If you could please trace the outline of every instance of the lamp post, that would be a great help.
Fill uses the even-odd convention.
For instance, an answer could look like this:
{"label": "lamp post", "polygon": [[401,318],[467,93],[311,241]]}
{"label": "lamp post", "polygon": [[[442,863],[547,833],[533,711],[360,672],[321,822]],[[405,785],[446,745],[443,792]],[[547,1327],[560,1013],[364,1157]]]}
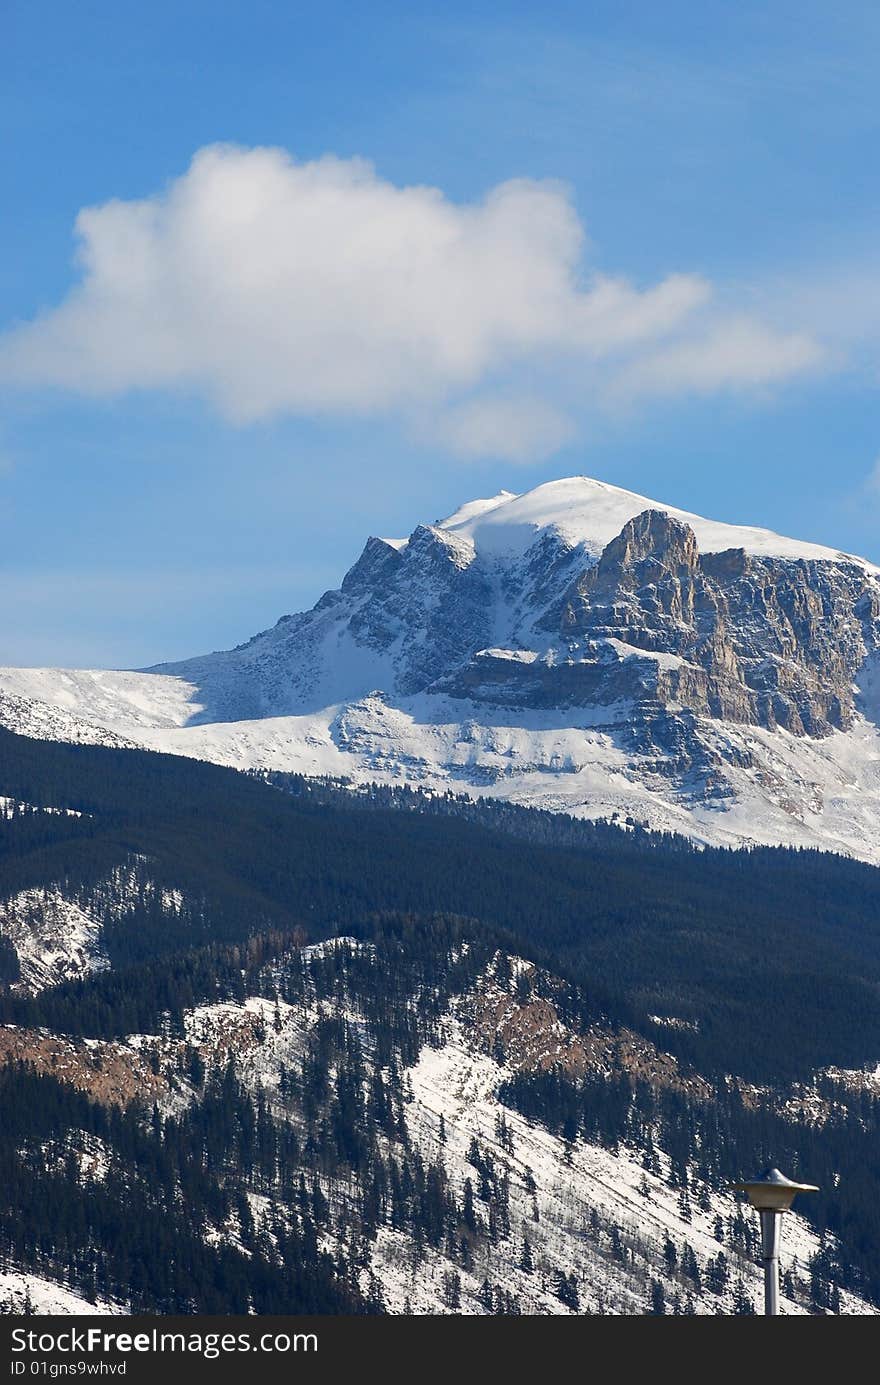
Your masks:
{"label": "lamp post", "polygon": [[798,1183],[786,1178],[777,1168],[769,1168],[755,1179],[734,1184],[733,1189],[746,1192],[752,1206],[760,1212],[765,1294],[765,1315],[779,1315],[779,1267],[780,1219],[782,1214],[789,1211],[797,1193],[818,1191],[818,1186]]}

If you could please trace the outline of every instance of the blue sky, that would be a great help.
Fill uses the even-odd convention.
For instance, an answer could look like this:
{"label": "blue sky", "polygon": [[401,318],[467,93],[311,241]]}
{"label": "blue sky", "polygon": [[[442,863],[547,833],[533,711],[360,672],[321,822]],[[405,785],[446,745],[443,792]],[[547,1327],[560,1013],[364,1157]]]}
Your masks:
{"label": "blue sky", "polygon": [[234,644],[336,584],[368,533],[401,534],[470,498],[582,471],[720,519],[757,523],[880,559],[880,248],[877,244],[880,11],[868,4],[631,3],[470,5],[207,3],[128,5],[6,0],[0,61],[0,158],[5,214],[0,220],[0,553],[6,598],[0,630],[0,662],[133,666]]}

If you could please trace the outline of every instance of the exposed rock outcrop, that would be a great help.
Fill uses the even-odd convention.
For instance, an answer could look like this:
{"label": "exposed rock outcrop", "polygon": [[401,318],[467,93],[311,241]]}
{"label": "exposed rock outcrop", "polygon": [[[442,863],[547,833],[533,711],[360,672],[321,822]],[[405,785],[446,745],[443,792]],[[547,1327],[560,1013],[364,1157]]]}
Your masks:
{"label": "exposed rock outcrop", "polygon": [[743,549],[702,555],[690,526],[660,511],[646,511],[632,519],[539,621],[541,631],[559,641],[529,661],[500,650],[481,651],[443,686],[457,695],[534,707],[609,704],[625,699],[632,701],[643,724],[661,708],[816,737],[850,726],[855,708],[854,681],[867,654],[880,646],[880,592],[863,567],[853,562],[790,560],[749,555]]}

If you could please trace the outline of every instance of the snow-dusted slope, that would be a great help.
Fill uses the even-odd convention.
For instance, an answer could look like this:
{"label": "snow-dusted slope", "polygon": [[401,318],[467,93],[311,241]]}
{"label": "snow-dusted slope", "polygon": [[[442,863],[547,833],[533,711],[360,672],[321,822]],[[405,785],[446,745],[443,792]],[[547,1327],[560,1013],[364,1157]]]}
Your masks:
{"label": "snow-dusted slope", "polygon": [[105,968],[108,964],[100,946],[101,922],[55,889],[29,889],[0,904],[0,934],[12,943],[18,955],[21,977],[14,987],[31,993]]}
{"label": "snow-dusted slope", "polygon": [[[684,1205],[665,1152],[657,1147],[653,1171],[637,1148],[609,1149],[579,1137],[570,1144],[501,1102],[498,1089],[514,1074],[555,1058],[610,1077],[614,1063],[628,1060],[660,1082],[680,1079],[676,1060],[629,1031],[598,1028],[584,1035],[566,1028],[549,1003],[519,1000],[516,977],[536,977],[533,965],[513,957],[511,979],[499,983],[490,970],[443,1015],[437,1042],[423,1047],[406,1077],[405,1124],[409,1143],[427,1165],[440,1161],[458,1198],[477,1177],[471,1155],[475,1144],[509,1186],[509,1223],[495,1242],[475,1246],[473,1262],[467,1269],[443,1247],[422,1246],[415,1256],[411,1238],[385,1221],[368,1245],[363,1273],[378,1279],[386,1308],[393,1313],[486,1313],[485,1283],[514,1296],[525,1314],[558,1314],[572,1311],[558,1295],[558,1275],[571,1275],[578,1291],[579,1312],[641,1314],[648,1310],[653,1280],[663,1281],[670,1310],[730,1314],[744,1298],[758,1308],[762,1294],[761,1271],[742,1235],[753,1224],[731,1194],[702,1188],[694,1170]],[[234,1053],[237,1073],[250,1092],[261,1092],[277,1112],[289,1109],[281,1073],[296,1070],[324,1008],[307,987],[301,1002],[293,1005],[269,996],[197,1007],[186,1015],[185,1042],[197,1048],[207,1070],[223,1068]],[[801,1216],[787,1217],[782,1266],[798,1289],[782,1306],[789,1316],[806,1313],[812,1262],[821,1241]],[[132,1048],[141,1060],[152,1052],[160,1076],[175,1074],[174,1085],[159,1103],[171,1113],[196,1094],[179,1076],[178,1039],[144,1035],[109,1046],[118,1054]],[[335,1221],[326,1241],[329,1249],[344,1251],[351,1235],[347,1216],[357,1197],[338,1177],[323,1184]],[[355,998],[338,994],[333,1014],[356,1034],[370,1064],[375,1035]],[[682,1260],[690,1252],[698,1274],[671,1273],[663,1254],[671,1241]],[[330,948],[360,949],[363,945],[344,937],[304,950],[307,967]],[[724,1287],[712,1288],[711,1266],[722,1248],[730,1269]],[[843,1292],[839,1309],[846,1314],[872,1313],[869,1303]],[[712,1086],[693,1074],[684,1074],[696,1097],[711,1099]],[[259,1225],[272,1210],[265,1197],[250,1196],[251,1210]],[[489,1055],[501,1033],[508,1049],[503,1060]],[[235,1238],[235,1227],[215,1227],[213,1236]],[[791,1105],[791,1120],[804,1119],[803,1106]],[[522,1260],[526,1241],[531,1268]],[[460,1300],[451,1302],[451,1281]]]}
{"label": "snow-dusted slope", "polygon": [[[552,998],[563,999],[566,987],[521,958],[495,958],[443,1004],[431,1038],[408,1057],[401,1080],[376,1053],[385,1016],[368,998],[370,945],[339,937],[303,950],[302,985],[289,1001],[277,995],[284,958],[265,976],[262,991],[243,1000],[201,1004],[185,1012],[183,1028],[110,1040],[68,1038],[12,1026],[0,1026],[0,1050],[115,1106],[139,1098],[145,1110],[178,1117],[205,1096],[204,1075],[227,1072],[231,1059],[244,1089],[303,1137],[310,1133],[299,1078],[314,1060],[316,1033],[331,1020],[341,1048],[328,1051],[331,1102],[339,1052],[355,1043],[363,1058],[363,1092],[373,1091],[376,1074],[400,1093],[401,1126],[382,1134],[381,1153],[398,1161],[404,1149],[427,1169],[440,1167],[457,1206],[464,1206],[468,1182],[474,1192],[477,1220],[467,1256],[455,1237],[419,1243],[395,1217],[391,1198],[383,1198],[370,1231],[363,1232],[364,1175],[342,1165],[322,1171],[320,1160],[309,1168],[309,1184],[319,1186],[330,1208],[321,1230],[323,1248],[347,1256],[356,1243],[362,1289],[378,1284],[383,1305],[391,1312],[476,1314],[516,1309],[531,1314],[648,1312],[657,1286],[662,1286],[668,1311],[728,1314],[761,1302],[755,1219],[731,1194],[705,1182],[696,1161],[688,1163],[686,1184],[665,1148],[659,1123],[649,1145],[623,1129],[613,1148],[576,1134],[567,1141],[503,1101],[503,1085],[518,1074],[545,1070],[554,1063],[573,1078],[587,1074],[603,1082],[627,1073],[656,1087],[686,1092],[696,1109],[714,1099],[714,1086],[662,1050],[663,1022],[656,1041],[598,1018],[587,1027],[571,1028]],[[823,1278],[819,1238],[802,1217],[791,1214],[783,1235],[784,1314],[809,1313],[813,1277]],[[84,1312],[75,1296],[45,1281],[12,1273],[0,1279],[0,1312],[18,1306],[29,1286],[35,1311]],[[830,1109],[817,1084],[775,1093],[777,1108],[790,1122],[820,1125]],[[114,1155],[93,1134],[72,1130],[56,1150],[59,1158],[78,1157],[85,1177],[100,1179]],[[256,1229],[271,1238],[293,1209],[289,1202],[247,1189],[247,1199]],[[240,1211],[203,1228],[207,1240],[240,1245]],[[325,966],[336,948],[359,964],[336,975],[328,1002]],[[874,1313],[869,1303],[841,1289],[841,1313]],[[739,1084],[751,1103],[773,1100],[770,1093]],[[561,1275],[577,1293],[576,1303],[560,1290]],[[489,1168],[493,1193],[480,1178]],[[197,1054],[203,1077],[192,1077]]]}
{"label": "snow-dusted slope", "polygon": [[328,592],[311,611],[287,617],[239,648],[144,671],[0,669],[0,725],[45,738],[139,745],[233,765],[451,788],[594,817],[620,815],[719,843],[790,842],[851,852],[880,862],[880,574],[863,559],[761,530],[713,522],[583,476],[471,502],[437,524],[418,526],[406,540],[371,539],[337,591]]}

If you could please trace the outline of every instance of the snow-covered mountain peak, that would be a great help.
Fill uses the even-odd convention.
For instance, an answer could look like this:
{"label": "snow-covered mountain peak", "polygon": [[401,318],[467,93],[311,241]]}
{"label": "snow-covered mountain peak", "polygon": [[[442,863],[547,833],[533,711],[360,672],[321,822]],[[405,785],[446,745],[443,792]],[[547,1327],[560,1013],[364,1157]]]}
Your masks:
{"label": "snow-covered mountain peak", "polygon": [[0,722],[26,734],[70,740],[129,742],[232,764],[391,782],[403,781],[502,797],[586,816],[629,816],[719,842],[786,841],[848,850],[880,860],[880,583],[877,568],[852,556],[759,529],[716,522],[589,477],[577,476],[467,502],[447,518],[417,525],[406,540],[371,538],[336,590],[327,591],[311,610],[286,616],[238,648],[136,672],[0,669]]}
{"label": "snow-covered mountain peak", "polygon": [[721,523],[622,488],[582,475],[548,482],[520,495],[502,491],[490,500],[476,500],[464,505],[439,526],[473,542],[477,552],[521,552],[530,546],[542,529],[553,528],[571,545],[580,545],[597,557],[628,521],[646,510],[660,510],[688,524],[696,536],[701,552],[711,553],[740,548],[753,555],[824,561],[852,561],[875,572],[880,571],[863,560],[818,544],[792,539],[762,528]]}

